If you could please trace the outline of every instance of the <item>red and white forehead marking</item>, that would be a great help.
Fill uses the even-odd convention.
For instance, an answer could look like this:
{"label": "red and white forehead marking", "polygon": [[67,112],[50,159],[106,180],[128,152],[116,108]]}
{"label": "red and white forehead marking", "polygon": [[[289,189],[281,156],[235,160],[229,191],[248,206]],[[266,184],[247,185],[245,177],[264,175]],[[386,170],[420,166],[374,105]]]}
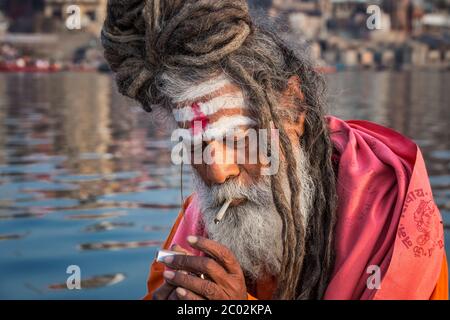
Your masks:
{"label": "red and white forehead marking", "polygon": [[176,106],[173,110],[173,114],[181,130],[184,130],[183,135],[184,138],[197,142],[204,140],[220,139],[235,131],[237,129],[253,126],[257,123],[250,118],[248,109],[243,96],[242,90],[231,82],[224,74],[208,81],[193,86],[173,101]]}

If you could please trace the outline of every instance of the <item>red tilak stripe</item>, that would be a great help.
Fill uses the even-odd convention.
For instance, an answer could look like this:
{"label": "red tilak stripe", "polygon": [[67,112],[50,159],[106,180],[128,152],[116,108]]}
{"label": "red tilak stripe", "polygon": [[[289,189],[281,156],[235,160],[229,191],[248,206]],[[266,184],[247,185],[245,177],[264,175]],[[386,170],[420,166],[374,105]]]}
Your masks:
{"label": "red tilak stripe", "polygon": [[197,102],[194,102],[191,106],[192,109],[195,115],[195,116],[191,122],[191,127],[194,135],[195,135],[199,132],[194,132],[196,131],[196,127],[194,125],[195,122],[201,122],[202,130],[204,130],[208,124],[209,122],[209,120],[207,116],[201,111],[200,106]]}

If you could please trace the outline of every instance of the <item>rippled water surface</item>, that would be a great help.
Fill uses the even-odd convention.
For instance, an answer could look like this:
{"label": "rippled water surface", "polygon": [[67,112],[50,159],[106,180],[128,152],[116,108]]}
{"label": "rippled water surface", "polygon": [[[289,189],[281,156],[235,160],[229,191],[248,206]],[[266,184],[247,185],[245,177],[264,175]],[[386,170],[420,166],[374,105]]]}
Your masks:
{"label": "rippled water surface", "polygon": [[[98,74],[61,74],[47,75],[0,75],[0,298],[35,298],[39,299],[66,298],[136,299],[144,296],[149,264],[157,249],[169,231],[180,204],[180,168],[171,164],[169,133],[163,124],[155,128],[150,116],[116,93],[110,76]],[[364,73],[340,73],[329,76],[331,113],[347,119],[355,118],[372,120],[393,128],[414,139],[422,148],[427,164],[436,201],[441,210],[447,227],[450,226],[450,144],[449,129],[450,73],[424,72],[400,73]],[[78,265],[81,269],[83,290],[67,291],[65,284],[67,278],[66,269],[69,265]],[[190,192],[189,168],[184,168],[185,195]],[[448,227],[446,237],[447,249],[450,242]]]}

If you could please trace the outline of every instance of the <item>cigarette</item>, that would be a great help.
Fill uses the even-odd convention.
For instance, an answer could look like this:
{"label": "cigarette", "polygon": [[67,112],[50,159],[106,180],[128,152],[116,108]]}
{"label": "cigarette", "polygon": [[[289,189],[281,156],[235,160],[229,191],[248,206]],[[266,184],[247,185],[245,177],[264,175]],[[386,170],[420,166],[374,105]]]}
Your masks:
{"label": "cigarette", "polygon": [[232,201],[233,200],[229,199],[227,200],[226,200],[217,214],[215,220],[214,219],[215,224],[218,224],[223,218],[228,208]]}
{"label": "cigarette", "polygon": [[156,261],[159,262],[163,262],[163,259],[168,256],[179,255],[184,255],[185,253],[173,251],[165,250],[160,250],[157,252]]}

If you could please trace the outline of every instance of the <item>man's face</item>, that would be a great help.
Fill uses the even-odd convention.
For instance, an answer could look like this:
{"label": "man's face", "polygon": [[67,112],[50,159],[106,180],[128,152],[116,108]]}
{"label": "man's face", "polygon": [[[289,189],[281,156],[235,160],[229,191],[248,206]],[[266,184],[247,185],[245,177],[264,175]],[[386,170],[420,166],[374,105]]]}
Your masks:
{"label": "man's face", "polygon": [[[222,184],[231,179],[245,186],[249,186],[258,181],[261,175],[262,164],[258,152],[258,138],[252,140],[248,133],[252,130],[257,133],[256,128],[256,122],[252,119],[241,89],[222,76],[211,81],[197,86],[193,86],[185,96],[176,103],[177,107],[173,112],[179,128],[188,130],[192,141],[188,141],[191,155],[191,163],[195,172],[203,181],[209,187]],[[250,161],[249,153],[258,154],[257,161]],[[200,161],[194,161],[196,151],[200,156]],[[234,199],[233,206],[245,199]],[[239,158],[239,152],[244,153],[244,158]],[[209,160],[205,161],[204,154],[208,154]]]}
{"label": "man's face", "polygon": [[[270,176],[260,174],[263,168],[268,167],[267,161],[261,157],[259,139],[250,139],[247,133],[256,129],[256,123],[251,117],[241,89],[222,76],[200,85],[193,86],[179,98],[174,100],[177,106],[173,113],[180,129],[186,130],[190,147],[194,181],[194,189],[198,197],[203,218],[209,237],[225,245],[232,250],[240,262],[242,268],[252,277],[257,277],[262,272],[276,273],[280,267],[282,251],[281,235],[282,223],[273,201]],[[295,150],[299,148],[299,135],[302,125],[286,121],[284,125]],[[217,225],[213,222],[220,207],[228,199],[233,201],[221,223]],[[289,199],[290,191],[286,176],[286,168],[281,164],[283,194]],[[206,150],[211,159],[205,162],[202,156],[199,162],[192,160],[199,149],[201,154]],[[245,161],[238,157],[244,151],[247,156],[253,153],[259,154],[256,162],[250,161],[250,157],[244,157]],[[235,143],[230,144],[230,134]],[[298,167],[304,167],[300,162]]]}
{"label": "man's face", "polygon": [[[243,94],[242,90],[222,75],[205,83],[193,86],[179,98],[175,100],[176,108],[172,111],[180,128],[187,131],[189,136],[188,140],[191,163],[196,174],[200,176],[204,183],[208,186],[220,185],[231,179],[244,186],[250,186],[260,180],[262,169],[267,168],[271,159],[267,158],[261,148],[262,138],[256,127],[256,123],[252,118]],[[292,122],[285,120],[284,126],[293,143],[297,146],[298,136],[298,127],[292,126]],[[234,199],[232,205],[237,205],[246,199]],[[272,153],[280,151],[272,146]],[[204,153],[210,158],[205,162]],[[288,100],[284,98],[282,102],[288,104]]]}

